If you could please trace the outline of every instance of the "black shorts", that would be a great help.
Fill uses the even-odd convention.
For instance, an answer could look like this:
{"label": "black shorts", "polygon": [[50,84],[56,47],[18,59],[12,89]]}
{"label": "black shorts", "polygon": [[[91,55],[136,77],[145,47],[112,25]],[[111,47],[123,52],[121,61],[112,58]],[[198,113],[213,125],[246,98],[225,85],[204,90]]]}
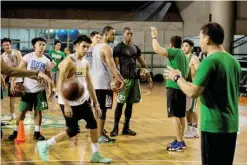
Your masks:
{"label": "black shorts", "polygon": [[202,165],[232,165],[233,163],[234,156],[236,143],[237,133],[217,133],[201,132],[201,151],[202,161]]}
{"label": "black shorts", "polygon": [[186,95],[179,89],[167,88],[167,105],[168,117],[176,117],[181,118],[185,117],[186,107]]}
{"label": "black shorts", "polygon": [[1,99],[3,99],[3,90],[1,86]]}
{"label": "black shorts", "polygon": [[106,109],[110,109],[112,108],[113,100],[113,91],[111,90],[106,90],[96,89],[96,94],[98,101],[100,105],[100,107],[103,111],[104,108],[104,110]]}
{"label": "black shorts", "polygon": [[64,117],[65,118],[67,127],[74,127],[78,128],[78,121],[82,119],[84,119],[86,122],[87,123],[86,126],[87,129],[95,129],[97,128],[97,124],[92,110],[90,105],[87,101],[82,104],[77,106],[71,106],[72,110],[73,113],[72,118],[69,118],[64,115],[64,105],[60,104],[61,109],[63,113]]}

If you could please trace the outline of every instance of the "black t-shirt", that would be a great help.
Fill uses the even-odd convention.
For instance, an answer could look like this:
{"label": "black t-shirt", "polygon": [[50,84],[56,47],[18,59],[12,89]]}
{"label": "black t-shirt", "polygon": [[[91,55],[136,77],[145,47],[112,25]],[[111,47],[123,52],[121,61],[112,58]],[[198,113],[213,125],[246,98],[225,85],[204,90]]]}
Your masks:
{"label": "black t-shirt", "polygon": [[138,46],[134,45],[134,44],[130,46],[126,45],[122,42],[120,43],[114,47],[113,53],[113,57],[115,58],[119,58],[120,70],[120,72],[123,77],[123,78],[134,79],[138,78],[137,74],[136,65],[136,61],[137,57],[141,56],[141,51]]}

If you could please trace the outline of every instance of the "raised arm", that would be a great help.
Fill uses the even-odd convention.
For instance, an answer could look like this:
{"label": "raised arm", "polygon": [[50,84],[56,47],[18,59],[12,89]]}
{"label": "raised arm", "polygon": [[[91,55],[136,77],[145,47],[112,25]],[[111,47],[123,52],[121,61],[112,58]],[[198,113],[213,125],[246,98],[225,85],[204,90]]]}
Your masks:
{"label": "raised arm", "polygon": [[154,52],[158,54],[158,55],[165,56],[167,57],[168,55],[167,50],[159,45],[158,41],[157,40],[158,33],[156,28],[155,27],[151,27],[152,44],[154,51]]}

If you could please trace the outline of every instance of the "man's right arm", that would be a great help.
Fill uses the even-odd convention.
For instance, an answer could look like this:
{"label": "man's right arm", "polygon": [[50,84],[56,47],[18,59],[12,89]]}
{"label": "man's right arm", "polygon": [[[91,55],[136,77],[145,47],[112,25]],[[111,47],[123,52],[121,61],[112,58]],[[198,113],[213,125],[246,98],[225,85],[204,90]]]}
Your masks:
{"label": "man's right arm", "polygon": [[107,65],[111,71],[113,75],[117,80],[121,82],[120,90],[124,88],[125,86],[125,82],[119,71],[117,69],[113,59],[112,50],[109,46],[105,46],[102,50],[103,56],[104,54],[105,60]]}

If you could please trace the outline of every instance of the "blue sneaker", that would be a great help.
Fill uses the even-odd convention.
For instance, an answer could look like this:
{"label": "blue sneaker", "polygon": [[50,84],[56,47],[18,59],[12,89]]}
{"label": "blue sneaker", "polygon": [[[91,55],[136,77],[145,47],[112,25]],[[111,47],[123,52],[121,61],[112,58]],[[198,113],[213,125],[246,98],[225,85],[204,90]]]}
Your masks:
{"label": "blue sneaker", "polygon": [[49,156],[48,158],[49,152],[49,146],[48,146],[46,141],[40,141],[38,142],[37,143],[37,147],[39,154],[39,155],[43,161],[49,161]]}
{"label": "blue sneaker", "polygon": [[171,147],[172,146],[176,144],[177,143],[177,139],[175,137],[174,141],[168,144],[166,150],[169,150]]}
{"label": "blue sneaker", "polygon": [[186,149],[186,145],[184,141],[182,141],[181,144],[182,148],[185,149]]}
{"label": "blue sneaker", "polygon": [[172,144],[168,147],[167,148],[168,151],[182,151],[185,147],[186,149],[186,146],[184,142],[183,141],[181,142],[176,141],[178,142],[174,143],[170,143]]}

